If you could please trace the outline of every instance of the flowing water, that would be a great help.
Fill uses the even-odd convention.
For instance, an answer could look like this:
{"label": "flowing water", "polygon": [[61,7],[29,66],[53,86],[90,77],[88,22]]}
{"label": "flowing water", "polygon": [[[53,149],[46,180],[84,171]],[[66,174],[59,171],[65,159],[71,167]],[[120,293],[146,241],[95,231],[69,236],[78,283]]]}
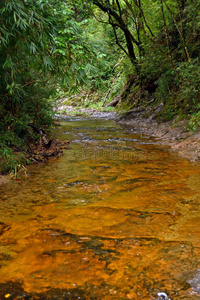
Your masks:
{"label": "flowing water", "polygon": [[0,299],[107,299],[200,299],[200,166],[192,164],[170,153],[166,147],[160,145],[158,140],[142,137],[130,130],[122,128],[111,120],[92,118],[70,117],[61,122],[62,126],[52,130],[52,136],[65,140],[71,140],[71,148],[65,151],[63,157],[51,160],[46,164],[29,166],[29,175],[27,179],[0,186]]}

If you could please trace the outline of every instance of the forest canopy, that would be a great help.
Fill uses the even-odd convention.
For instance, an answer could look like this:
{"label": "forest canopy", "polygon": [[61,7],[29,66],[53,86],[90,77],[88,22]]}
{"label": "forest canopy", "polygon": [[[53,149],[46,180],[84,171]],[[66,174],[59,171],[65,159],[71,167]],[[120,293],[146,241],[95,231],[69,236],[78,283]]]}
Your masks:
{"label": "forest canopy", "polygon": [[18,163],[12,154],[13,150],[27,151],[30,141],[37,139],[28,125],[32,124],[44,129],[51,126],[53,118],[53,99],[61,93],[65,95],[81,94],[79,105],[88,104],[88,95],[90,95],[89,102],[96,101],[100,106],[108,99],[112,99],[120,94],[120,107],[127,108],[142,106],[155,105],[162,102],[164,107],[160,117],[163,121],[177,116],[189,119],[192,129],[197,129],[200,119],[200,101],[199,97],[200,75],[199,57],[200,53],[200,2],[191,0],[85,0],[72,1],[42,0],[1,0],[0,6],[0,154],[3,162],[8,160],[10,169]]}

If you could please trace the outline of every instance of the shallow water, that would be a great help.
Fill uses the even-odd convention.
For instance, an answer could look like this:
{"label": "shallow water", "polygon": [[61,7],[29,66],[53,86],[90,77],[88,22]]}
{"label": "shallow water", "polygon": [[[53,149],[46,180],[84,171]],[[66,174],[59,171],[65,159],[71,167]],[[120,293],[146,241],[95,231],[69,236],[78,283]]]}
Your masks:
{"label": "shallow water", "polygon": [[166,146],[161,146],[157,140],[144,137],[121,127],[110,120],[75,117],[70,117],[62,122],[62,126],[52,130],[52,136],[65,140],[71,140],[71,148],[65,151],[63,157],[50,160],[48,164],[30,166],[28,179],[0,186],[0,299],[154,299],[163,299],[159,293],[164,293],[171,299],[200,299],[200,166],[192,164],[170,153]]}

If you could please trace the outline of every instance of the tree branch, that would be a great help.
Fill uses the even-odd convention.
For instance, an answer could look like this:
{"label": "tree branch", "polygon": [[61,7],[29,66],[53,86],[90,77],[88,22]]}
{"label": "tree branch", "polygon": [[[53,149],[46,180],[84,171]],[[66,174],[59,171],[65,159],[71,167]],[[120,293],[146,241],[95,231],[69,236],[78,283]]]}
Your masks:
{"label": "tree branch", "polygon": [[[135,39],[128,27],[125,23],[121,17],[110,5],[109,1],[106,3],[108,4],[107,6],[105,2],[103,3],[99,0],[93,0],[93,4],[94,4],[99,7],[102,11],[108,14],[109,18],[109,22],[111,21],[113,24],[111,17],[112,17],[116,20],[118,28],[119,26],[124,33],[124,34],[126,41],[128,52],[127,51],[124,53],[128,53],[128,56],[131,62],[135,67],[138,74],[140,73],[139,68],[134,50],[133,44],[137,45],[138,47],[140,46],[139,42]],[[116,26],[116,24],[114,25],[110,24],[113,26]],[[114,27],[113,27],[114,29],[116,28]]]}

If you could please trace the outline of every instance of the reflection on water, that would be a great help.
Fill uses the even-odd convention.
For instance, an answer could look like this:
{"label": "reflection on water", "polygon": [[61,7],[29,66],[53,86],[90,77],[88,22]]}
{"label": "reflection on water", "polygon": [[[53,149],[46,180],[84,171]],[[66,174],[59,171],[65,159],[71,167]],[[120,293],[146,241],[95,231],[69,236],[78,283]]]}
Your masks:
{"label": "reflection on water", "polygon": [[0,219],[0,299],[80,299],[200,299],[200,281],[199,277],[200,261],[200,166],[192,164],[171,154],[157,141],[131,133],[117,125],[113,121],[98,119],[83,119],[74,117],[62,122],[62,126],[52,131],[52,135],[64,140],[71,140],[71,149],[65,151],[63,158],[51,160],[47,165],[29,166],[30,177],[26,180],[1,186]]}

